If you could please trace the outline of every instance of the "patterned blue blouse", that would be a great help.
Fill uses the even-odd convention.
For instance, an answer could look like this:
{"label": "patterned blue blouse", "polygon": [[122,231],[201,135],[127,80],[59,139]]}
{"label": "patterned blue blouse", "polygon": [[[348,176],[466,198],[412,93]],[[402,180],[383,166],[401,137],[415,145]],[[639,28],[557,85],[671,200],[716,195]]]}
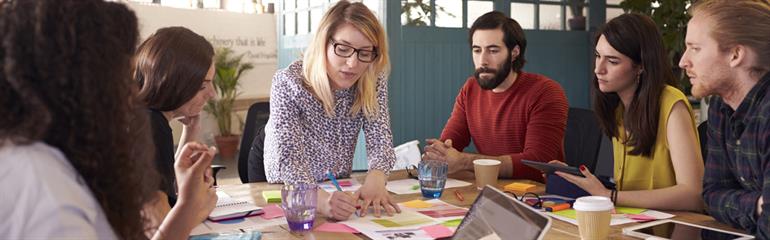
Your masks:
{"label": "patterned blue blouse", "polygon": [[334,91],[335,105],[335,116],[329,117],[325,114],[322,104],[303,83],[302,62],[298,61],[277,72],[273,79],[270,98],[270,117],[265,129],[266,134],[264,158],[267,181],[271,183],[295,183],[302,182],[309,183],[327,180],[326,172],[331,171],[338,177],[348,177],[352,171],[353,158],[359,131],[363,128],[365,136],[369,170],[381,170],[388,173],[395,161],[387,100],[387,83],[384,76],[377,79],[377,98],[379,111],[376,117],[368,121],[361,112],[353,117],[349,113],[355,98],[355,88]]}

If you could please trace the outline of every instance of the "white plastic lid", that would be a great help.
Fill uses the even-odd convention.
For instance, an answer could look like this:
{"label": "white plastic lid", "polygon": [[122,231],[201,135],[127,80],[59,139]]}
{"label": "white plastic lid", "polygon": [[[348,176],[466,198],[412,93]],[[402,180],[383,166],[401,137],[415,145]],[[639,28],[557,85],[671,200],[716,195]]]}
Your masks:
{"label": "white plastic lid", "polygon": [[586,197],[581,197],[577,199],[573,205],[573,209],[577,211],[602,211],[611,210],[615,207],[612,202],[609,198],[601,196],[584,196]]}
{"label": "white plastic lid", "polygon": [[473,161],[474,164],[481,165],[492,166],[501,164],[502,163],[498,160],[488,159],[478,159]]}

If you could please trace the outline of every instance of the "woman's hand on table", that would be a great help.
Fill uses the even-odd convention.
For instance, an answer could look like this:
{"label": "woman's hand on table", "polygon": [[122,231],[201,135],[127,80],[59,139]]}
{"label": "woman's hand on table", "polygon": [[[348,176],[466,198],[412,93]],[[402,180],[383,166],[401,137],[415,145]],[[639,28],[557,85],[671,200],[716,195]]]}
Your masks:
{"label": "woman's hand on table", "polygon": [[368,213],[369,206],[373,208],[375,217],[380,217],[383,209],[384,209],[388,216],[391,216],[395,213],[400,213],[401,211],[396,202],[392,198],[385,187],[387,180],[387,176],[381,170],[371,170],[367,175],[364,183],[360,189],[354,194],[354,199],[359,199],[363,200],[363,204],[361,206],[360,216],[363,217]]}

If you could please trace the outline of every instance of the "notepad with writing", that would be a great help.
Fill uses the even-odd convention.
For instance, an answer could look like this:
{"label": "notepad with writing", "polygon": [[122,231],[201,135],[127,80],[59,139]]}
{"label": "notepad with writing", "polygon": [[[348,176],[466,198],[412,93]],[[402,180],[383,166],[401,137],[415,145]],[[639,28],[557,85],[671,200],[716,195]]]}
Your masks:
{"label": "notepad with writing", "polygon": [[261,214],[263,212],[261,208],[257,206],[253,203],[246,201],[238,200],[234,199],[225,193],[221,191],[217,191],[218,200],[215,209],[211,212],[209,216],[209,220],[214,221],[219,221],[250,216],[255,215]]}

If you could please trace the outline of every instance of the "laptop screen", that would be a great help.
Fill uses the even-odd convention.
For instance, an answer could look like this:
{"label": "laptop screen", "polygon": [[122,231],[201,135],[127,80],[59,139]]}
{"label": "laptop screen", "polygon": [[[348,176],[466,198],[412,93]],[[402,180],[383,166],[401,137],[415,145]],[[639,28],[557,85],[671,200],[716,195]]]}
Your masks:
{"label": "laptop screen", "polygon": [[550,226],[550,218],[538,212],[534,209],[493,187],[487,186],[482,191],[474,203],[466,216],[458,227],[453,239],[537,239],[541,237]]}

